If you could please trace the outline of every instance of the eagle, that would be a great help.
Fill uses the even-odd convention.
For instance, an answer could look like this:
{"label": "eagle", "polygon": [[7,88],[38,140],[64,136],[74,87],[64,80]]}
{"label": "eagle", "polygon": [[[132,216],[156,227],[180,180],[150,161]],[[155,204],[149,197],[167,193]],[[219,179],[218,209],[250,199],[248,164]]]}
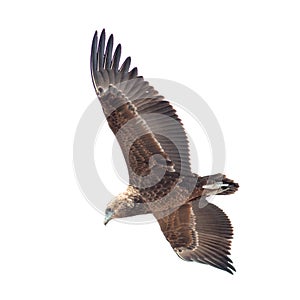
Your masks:
{"label": "eagle", "polygon": [[208,176],[200,176],[192,172],[190,161],[189,142],[181,120],[173,106],[152,86],[143,77],[138,75],[137,67],[130,68],[132,58],[128,57],[120,65],[121,53],[120,43],[114,49],[114,38],[111,34],[106,42],[105,28],[99,38],[96,30],[92,43],[90,65],[93,84],[107,121],[119,144],[125,159],[129,176],[129,183],[127,189],[109,202],[105,211],[105,225],[112,219],[144,214],[153,214],[157,220],[163,233],[175,252],[181,259],[210,265],[233,274],[235,270],[232,261],[229,257],[233,235],[233,228],[229,219],[225,213],[215,205],[206,201],[210,195],[226,195],[234,193],[238,190],[239,185],[222,174],[216,174]]}

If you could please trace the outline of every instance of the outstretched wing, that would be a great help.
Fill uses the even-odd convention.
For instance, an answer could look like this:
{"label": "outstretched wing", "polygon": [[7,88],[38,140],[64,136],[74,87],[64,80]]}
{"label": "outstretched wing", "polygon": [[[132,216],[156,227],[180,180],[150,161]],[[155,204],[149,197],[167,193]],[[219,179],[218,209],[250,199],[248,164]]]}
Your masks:
{"label": "outstretched wing", "polygon": [[235,270],[229,257],[230,253],[231,240],[233,236],[233,231],[230,220],[221,209],[205,200],[197,199],[182,206],[178,210],[163,218],[158,220],[162,231],[174,250],[181,259],[189,261],[194,261],[210,265],[228,272],[232,274]]}
{"label": "outstretched wing", "polygon": [[[134,175],[145,176],[149,174],[153,166],[158,165],[167,165],[169,171],[173,171],[190,174],[189,149],[187,137],[181,122],[172,106],[146,81],[142,77],[137,75],[137,67],[129,71],[131,58],[127,57],[120,68],[121,46],[119,43],[113,54],[113,35],[110,35],[106,45],[105,38],[105,32],[103,29],[98,43],[98,37],[96,31],[93,41],[91,55],[91,73],[95,89],[110,127],[117,138],[126,161],[129,172],[130,184],[135,184]],[[166,162],[161,161],[158,157],[149,163],[150,158],[155,154],[159,154]]]}

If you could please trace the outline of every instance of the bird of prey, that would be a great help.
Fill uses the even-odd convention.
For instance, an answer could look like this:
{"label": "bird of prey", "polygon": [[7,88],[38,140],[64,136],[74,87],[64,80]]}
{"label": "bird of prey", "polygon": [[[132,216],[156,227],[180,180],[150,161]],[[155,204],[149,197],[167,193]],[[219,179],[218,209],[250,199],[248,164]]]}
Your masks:
{"label": "bird of prey", "polygon": [[230,220],[220,208],[206,200],[209,195],[226,195],[234,193],[238,189],[239,185],[222,174],[217,174],[209,176],[199,176],[191,171],[188,139],[181,121],[172,105],[149,84],[142,76],[138,76],[137,68],[130,69],[131,58],[127,57],[120,67],[121,49],[120,43],[114,48],[114,39],[112,34],[107,41],[104,29],[99,38],[96,30],[92,44],[90,65],[93,84],[109,126],[117,139],[125,159],[129,175],[129,184],[125,192],[118,195],[107,205],[104,224],[107,224],[111,219],[151,213],[157,220],[163,233],[178,256],[184,260],[204,263],[226,271],[232,274],[235,269],[229,256],[233,231]]}

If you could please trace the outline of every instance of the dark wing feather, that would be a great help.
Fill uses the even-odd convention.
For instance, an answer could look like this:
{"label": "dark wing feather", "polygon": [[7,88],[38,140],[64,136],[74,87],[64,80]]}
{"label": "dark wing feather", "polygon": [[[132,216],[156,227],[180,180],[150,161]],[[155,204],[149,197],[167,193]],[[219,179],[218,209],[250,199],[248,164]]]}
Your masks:
{"label": "dark wing feather", "polygon": [[184,260],[193,261],[208,264],[231,273],[235,270],[229,257],[230,253],[231,240],[233,236],[233,231],[230,220],[222,210],[216,206],[204,200],[197,199],[182,206],[178,210],[163,218],[158,220],[162,231],[174,250],[180,258]]}
{"label": "dark wing feather", "polygon": [[[100,37],[99,45],[97,47],[97,34],[95,34],[92,47],[91,64],[91,69],[93,81],[96,91],[109,125],[114,134],[116,135],[126,161],[129,173],[130,184],[140,187],[142,178],[143,178],[151,173],[151,169],[155,166],[174,173],[173,163],[164,151],[147,124],[139,114],[136,108],[126,95],[132,93],[134,86],[142,80],[136,76],[135,68],[129,73],[130,59],[126,59],[121,69],[127,72],[118,71],[118,67],[121,53],[121,46],[118,46],[112,57],[113,37],[109,38],[106,49],[103,45],[105,42],[105,32],[103,31]],[[155,177],[150,177],[153,182],[157,181]],[[130,80],[131,76],[135,79]]]}
{"label": "dark wing feather", "polygon": [[[175,171],[185,174],[191,174],[190,164],[188,140],[180,119],[178,117],[174,108],[146,81],[142,77],[137,75],[137,67],[129,71],[131,61],[130,57],[126,58],[121,67],[119,67],[121,52],[121,44],[117,46],[113,54],[113,35],[110,36],[105,48],[105,32],[103,29],[98,43],[97,31],[93,40],[91,56],[91,72],[95,89],[107,118],[114,114],[114,121],[109,124],[113,132],[116,134],[120,128],[130,120],[135,118],[140,127],[143,127],[145,132],[148,136],[147,141],[138,141],[140,145],[144,150],[151,144],[157,146],[153,153],[150,151],[144,162],[150,158],[152,154],[160,154],[166,159],[172,162]],[[124,152],[128,150],[123,144],[124,140],[118,140],[123,151],[128,168],[129,168],[128,161]],[[144,169],[138,173],[145,173],[149,172],[149,168],[145,169],[145,165],[141,164],[135,169],[142,168]],[[138,157],[135,159],[141,159],[140,153],[135,153]],[[114,113],[117,109],[118,114]],[[133,153],[128,154],[131,157]],[[123,120],[120,119],[122,115]]]}

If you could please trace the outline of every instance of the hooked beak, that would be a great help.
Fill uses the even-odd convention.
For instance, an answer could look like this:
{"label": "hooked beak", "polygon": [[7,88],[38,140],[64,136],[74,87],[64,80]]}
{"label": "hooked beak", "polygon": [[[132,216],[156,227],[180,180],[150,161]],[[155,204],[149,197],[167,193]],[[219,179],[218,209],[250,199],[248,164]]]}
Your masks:
{"label": "hooked beak", "polygon": [[108,212],[107,210],[105,214],[104,225],[108,225],[107,224],[113,217],[113,211],[112,210],[108,210]]}

